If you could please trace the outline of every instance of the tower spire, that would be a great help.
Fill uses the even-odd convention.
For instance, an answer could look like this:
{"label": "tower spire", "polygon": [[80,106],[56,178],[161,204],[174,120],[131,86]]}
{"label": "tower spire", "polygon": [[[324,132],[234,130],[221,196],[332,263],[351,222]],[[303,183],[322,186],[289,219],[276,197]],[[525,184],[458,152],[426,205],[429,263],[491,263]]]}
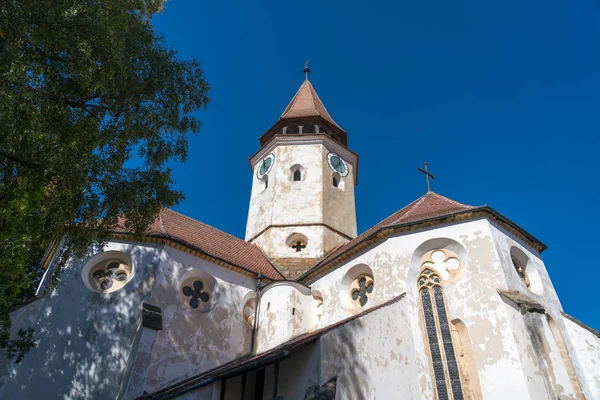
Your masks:
{"label": "tower spire", "polygon": [[304,70],[303,71],[305,74],[305,80],[308,80],[308,78],[310,71],[310,67],[309,69],[308,64],[309,62],[308,57],[305,62]]}

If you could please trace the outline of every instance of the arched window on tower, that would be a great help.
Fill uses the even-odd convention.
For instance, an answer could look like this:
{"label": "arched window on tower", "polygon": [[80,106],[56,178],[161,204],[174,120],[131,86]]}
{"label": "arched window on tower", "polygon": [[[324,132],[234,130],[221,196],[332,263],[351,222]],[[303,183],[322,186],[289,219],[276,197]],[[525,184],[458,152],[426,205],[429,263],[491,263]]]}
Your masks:
{"label": "arched window on tower", "polygon": [[304,167],[299,164],[294,164],[290,169],[291,174],[289,178],[293,181],[301,181],[304,179],[304,175],[305,171],[304,172]]}
{"label": "arched window on tower", "polygon": [[268,187],[268,175],[266,174],[260,179],[263,181],[264,185],[264,189],[267,189]]}
{"label": "arched window on tower", "polygon": [[339,174],[335,173],[332,178],[332,183],[334,187],[338,187],[339,186],[339,182],[340,178]]}
{"label": "arched window on tower", "polygon": [[450,399],[461,400],[465,399],[461,380],[461,376],[452,339],[450,324],[447,316],[445,299],[440,276],[432,269],[424,267],[418,279],[419,296],[421,305],[422,314],[426,336],[425,337],[430,357],[436,395],[435,399]]}

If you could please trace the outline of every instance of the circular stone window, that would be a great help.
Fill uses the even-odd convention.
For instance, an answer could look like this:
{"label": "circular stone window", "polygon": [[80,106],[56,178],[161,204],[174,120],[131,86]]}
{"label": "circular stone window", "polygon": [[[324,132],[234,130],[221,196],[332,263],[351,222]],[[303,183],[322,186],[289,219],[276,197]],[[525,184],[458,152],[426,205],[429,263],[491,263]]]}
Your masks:
{"label": "circular stone window", "polygon": [[344,276],[341,281],[339,294],[341,303],[343,307],[346,311],[353,312],[359,311],[366,307],[371,306],[372,299],[375,294],[373,273],[369,266],[362,264],[358,264],[349,269]]}
{"label": "circular stone window", "polygon": [[192,270],[187,272],[183,275],[179,289],[179,295],[182,302],[193,311],[206,312],[210,311],[215,305],[218,298],[216,279],[209,274],[198,270]]}
{"label": "circular stone window", "polygon": [[134,274],[133,263],[131,257],[124,253],[116,251],[108,251],[99,254],[88,261],[82,270],[82,278],[87,288],[93,291],[101,293],[109,293],[114,292],[122,288],[130,281]]}

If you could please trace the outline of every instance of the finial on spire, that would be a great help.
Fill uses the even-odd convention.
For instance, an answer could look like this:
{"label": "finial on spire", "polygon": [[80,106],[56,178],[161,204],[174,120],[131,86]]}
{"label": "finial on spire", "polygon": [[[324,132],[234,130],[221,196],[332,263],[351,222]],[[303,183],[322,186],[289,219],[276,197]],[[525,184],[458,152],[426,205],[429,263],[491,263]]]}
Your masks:
{"label": "finial on spire", "polygon": [[308,66],[309,61],[307,57],[305,64],[304,70],[303,71],[305,74],[305,79],[308,80],[308,77],[310,72],[310,68]]}

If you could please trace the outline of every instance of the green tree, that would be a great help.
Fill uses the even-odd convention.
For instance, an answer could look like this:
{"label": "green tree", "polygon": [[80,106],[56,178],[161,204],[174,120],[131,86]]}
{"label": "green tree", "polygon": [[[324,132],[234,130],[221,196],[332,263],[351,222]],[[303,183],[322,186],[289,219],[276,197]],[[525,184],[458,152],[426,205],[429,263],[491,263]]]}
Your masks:
{"label": "green tree", "polygon": [[6,348],[15,359],[19,360],[32,344],[32,331],[22,331],[17,338],[9,339],[9,309],[31,293],[31,282],[36,280],[36,267],[51,242],[64,237],[66,254],[81,253],[90,245],[102,242],[117,225],[120,217],[126,217],[126,228],[140,233],[153,221],[161,207],[170,207],[182,200],[183,195],[172,188],[170,162],[185,162],[187,151],[187,133],[199,131],[200,123],[191,113],[208,105],[208,87],[198,61],[181,60],[153,28],[152,15],[162,11],[163,0],[4,0],[0,4],[0,348]]}

